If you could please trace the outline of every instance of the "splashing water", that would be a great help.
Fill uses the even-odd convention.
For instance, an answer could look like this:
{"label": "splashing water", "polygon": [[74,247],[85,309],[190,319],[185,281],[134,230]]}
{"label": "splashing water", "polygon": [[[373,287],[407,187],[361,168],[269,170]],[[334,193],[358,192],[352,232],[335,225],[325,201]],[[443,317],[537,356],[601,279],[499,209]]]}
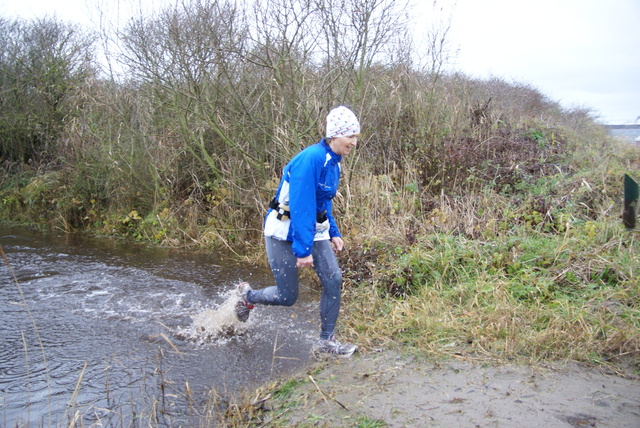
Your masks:
{"label": "splashing water", "polygon": [[177,332],[177,336],[182,339],[196,342],[202,344],[224,338],[229,338],[235,336],[240,336],[246,333],[251,324],[250,319],[246,322],[242,322],[237,318],[235,308],[241,298],[235,293],[235,288],[224,294],[226,298],[223,303],[217,307],[207,309],[193,317],[193,321],[191,325]]}
{"label": "splashing water", "polygon": [[[144,414],[167,417],[162,426],[193,426],[192,405],[209,402],[212,389],[224,399],[303,368],[310,359],[309,348],[316,339],[318,330],[318,292],[311,287],[302,287],[299,300],[294,307],[259,306],[252,312],[248,322],[242,323],[235,317],[235,306],[239,299],[234,286],[244,277],[259,288],[273,283],[272,270],[249,267],[207,254],[136,245],[127,241],[86,238],[78,235],[44,234],[28,230],[0,228],[0,242],[16,274],[20,288],[6,274],[0,276],[0,426],[64,426],[71,405],[76,406],[82,418],[77,425],[94,426],[102,420],[110,426],[131,426]],[[159,413],[156,408],[159,402],[177,411]],[[29,314],[24,305],[15,302],[28,302]]]}

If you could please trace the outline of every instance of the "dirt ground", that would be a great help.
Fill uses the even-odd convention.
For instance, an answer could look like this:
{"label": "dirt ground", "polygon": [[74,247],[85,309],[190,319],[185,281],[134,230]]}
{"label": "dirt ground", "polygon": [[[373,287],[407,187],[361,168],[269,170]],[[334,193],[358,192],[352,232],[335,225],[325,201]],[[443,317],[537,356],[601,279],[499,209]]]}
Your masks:
{"label": "dirt ground", "polygon": [[482,364],[461,360],[455,360],[439,363],[422,362],[388,352],[353,355],[352,359],[318,362],[300,377],[300,383],[285,402],[268,411],[264,426],[389,427],[592,427],[640,428],[640,379],[636,376],[618,376],[605,370],[574,363],[535,366]]}

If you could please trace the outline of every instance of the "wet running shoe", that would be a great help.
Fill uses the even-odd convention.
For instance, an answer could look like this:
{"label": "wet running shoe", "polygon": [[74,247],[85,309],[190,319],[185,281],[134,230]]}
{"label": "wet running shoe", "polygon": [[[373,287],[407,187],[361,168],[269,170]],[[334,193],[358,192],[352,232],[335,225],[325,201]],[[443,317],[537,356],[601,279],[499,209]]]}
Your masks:
{"label": "wet running shoe", "polygon": [[246,298],[247,292],[252,289],[248,283],[244,282],[239,284],[236,290],[237,295],[240,298],[236,305],[235,309],[237,318],[242,322],[246,322],[249,318],[250,312],[254,307],[254,305],[248,302]]}
{"label": "wet running shoe", "polygon": [[340,342],[336,341],[334,336],[332,335],[330,339],[326,340],[321,339],[315,344],[313,348],[313,352],[316,357],[350,357],[357,349],[357,345],[347,344],[341,344]]}

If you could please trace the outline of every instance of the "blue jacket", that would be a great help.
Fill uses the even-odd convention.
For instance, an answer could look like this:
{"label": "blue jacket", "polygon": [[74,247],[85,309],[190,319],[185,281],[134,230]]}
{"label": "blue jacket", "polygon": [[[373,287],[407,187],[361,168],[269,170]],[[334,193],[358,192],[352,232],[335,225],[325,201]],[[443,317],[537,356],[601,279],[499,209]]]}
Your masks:
{"label": "blue jacket", "polygon": [[[340,162],[342,157],[334,152],[323,138],[317,143],[305,149],[296,155],[285,167],[275,198],[279,205],[278,209],[270,208],[265,219],[264,235],[291,242],[294,255],[299,258],[306,257],[312,253],[313,241],[318,240],[325,240],[341,236],[332,213],[332,200],[337,193],[340,174]],[[324,212],[326,221],[317,222]]]}

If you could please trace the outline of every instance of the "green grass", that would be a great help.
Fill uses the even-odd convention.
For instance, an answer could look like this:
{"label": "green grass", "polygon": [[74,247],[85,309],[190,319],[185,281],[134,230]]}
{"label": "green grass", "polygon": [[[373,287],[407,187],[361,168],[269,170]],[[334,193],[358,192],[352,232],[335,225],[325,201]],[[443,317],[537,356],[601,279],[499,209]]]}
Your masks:
{"label": "green grass", "polygon": [[513,360],[539,361],[544,359],[613,362],[638,355],[640,348],[640,306],[638,281],[640,244],[637,233],[625,230],[614,219],[608,222],[590,221],[569,225],[563,233],[543,233],[518,225],[490,240],[438,233],[422,237],[400,254],[386,253],[378,259],[379,269],[373,280],[365,284],[354,283],[349,295],[354,304],[349,311],[353,335],[365,343],[407,346],[440,357],[462,352],[489,358],[507,358]]}
{"label": "green grass", "polygon": [[373,419],[367,416],[358,417],[354,426],[358,428],[382,428],[388,426],[388,424],[382,420],[377,419]]}

